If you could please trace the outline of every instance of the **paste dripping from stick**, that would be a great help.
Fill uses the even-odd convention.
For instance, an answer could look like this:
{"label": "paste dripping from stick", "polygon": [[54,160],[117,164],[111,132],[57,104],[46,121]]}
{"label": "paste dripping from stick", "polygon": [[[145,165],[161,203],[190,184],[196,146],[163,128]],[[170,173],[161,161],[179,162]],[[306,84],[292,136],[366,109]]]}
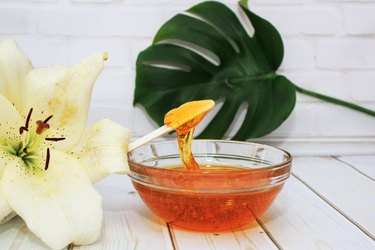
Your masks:
{"label": "paste dripping from stick", "polygon": [[[182,105],[175,109],[170,110],[164,117],[164,124],[175,129],[177,133],[177,137],[180,155],[183,167],[187,170],[200,170],[199,166],[195,160],[191,150],[191,144],[195,128],[198,125],[208,112],[212,110],[216,103],[212,100],[200,100],[198,101],[194,101],[188,102]],[[183,116],[188,117],[192,117],[194,118],[185,123],[181,124],[179,122]]]}

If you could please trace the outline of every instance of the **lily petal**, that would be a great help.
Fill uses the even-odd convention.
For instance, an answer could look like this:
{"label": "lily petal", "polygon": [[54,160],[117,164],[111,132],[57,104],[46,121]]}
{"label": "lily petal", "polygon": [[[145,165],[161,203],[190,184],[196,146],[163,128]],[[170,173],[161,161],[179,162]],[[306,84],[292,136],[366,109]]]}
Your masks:
{"label": "lily petal", "polygon": [[102,212],[101,197],[93,187],[85,171],[81,166],[78,161],[66,154],[51,149],[51,155],[49,167],[47,171],[41,170],[36,172],[29,169],[19,160],[17,164],[8,165],[4,171],[2,183],[5,198],[17,214],[23,218],[29,229],[52,249],[60,249],[72,242],[76,244],[90,244],[97,240],[100,236],[103,217]]}
{"label": "lily petal", "polygon": [[93,184],[112,173],[129,173],[129,168],[127,154],[127,149],[131,138],[131,134],[130,130],[118,124],[107,119],[103,119],[87,129],[79,142],[70,153],[74,157],[78,159],[85,168]]}
{"label": "lily petal", "polygon": [[1,113],[0,118],[0,147],[5,146],[9,143],[15,141],[19,141],[21,137],[19,130],[20,127],[25,125],[25,121],[22,120],[21,117],[15,107],[10,103],[8,99],[1,95],[0,96],[0,109]]}
{"label": "lily petal", "polygon": [[[2,95],[0,95],[0,109],[1,113],[0,118],[0,183],[2,182],[3,176],[3,172],[6,166],[15,160],[15,158],[13,155],[9,154],[9,150],[13,150],[12,145],[14,141],[20,141],[21,136],[19,132],[19,127],[23,126],[23,122],[18,112],[14,106],[9,102],[9,100]],[[13,209],[10,207],[3,194],[3,190],[0,184],[0,224],[5,222],[14,217]]]}
{"label": "lily petal", "polygon": [[[13,209],[10,207],[3,194],[2,186],[0,184],[0,224],[4,223],[13,217]],[[4,151],[5,150],[0,149],[0,183],[2,183],[2,179],[4,170],[6,166],[15,160],[15,157]]]}
{"label": "lily petal", "polygon": [[25,88],[26,98],[23,114],[27,114],[30,108],[34,108],[32,125],[35,126],[36,120],[45,120],[48,116],[53,115],[49,122],[50,128],[48,131],[48,137],[62,137],[66,138],[65,140],[53,145],[57,149],[64,151],[71,149],[78,141],[85,127],[93,84],[105,66],[103,61],[107,59],[107,53],[101,53],[90,57],[82,61],[78,64],[70,68],[61,67],[47,68],[41,68],[33,70],[27,76],[26,81],[27,87]]}
{"label": "lily petal", "polygon": [[24,86],[26,76],[33,68],[32,64],[26,55],[22,52],[14,41],[9,39],[0,41],[0,94],[3,95],[11,101],[17,108],[20,113],[23,106],[23,100],[24,98],[22,90]]}

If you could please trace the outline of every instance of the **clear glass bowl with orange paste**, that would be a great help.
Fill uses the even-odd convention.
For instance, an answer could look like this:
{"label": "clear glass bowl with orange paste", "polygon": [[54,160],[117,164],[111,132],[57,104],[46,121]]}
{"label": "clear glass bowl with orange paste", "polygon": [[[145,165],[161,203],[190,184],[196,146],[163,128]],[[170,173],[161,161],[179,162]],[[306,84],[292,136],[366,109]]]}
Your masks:
{"label": "clear glass bowl with orange paste", "polygon": [[155,214],[168,223],[177,227],[202,232],[215,232],[232,230],[244,228],[261,215],[269,208],[279,193],[290,174],[292,158],[288,152],[277,148],[256,143],[220,140],[192,140],[192,151],[200,169],[196,170],[187,170],[182,168],[177,141],[166,141],[149,143],[129,153],[129,162],[131,171],[129,175],[135,188],[145,203]]}

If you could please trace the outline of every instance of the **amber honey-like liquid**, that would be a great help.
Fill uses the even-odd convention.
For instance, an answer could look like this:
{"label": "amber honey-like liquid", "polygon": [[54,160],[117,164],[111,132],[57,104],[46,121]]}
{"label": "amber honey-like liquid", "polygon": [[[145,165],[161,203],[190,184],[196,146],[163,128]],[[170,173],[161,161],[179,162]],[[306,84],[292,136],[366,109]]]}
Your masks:
{"label": "amber honey-like liquid", "polygon": [[[170,174],[168,183],[159,183],[168,186],[169,190],[164,190],[159,188],[146,186],[135,182],[133,183],[143,200],[154,213],[167,222],[175,226],[191,230],[211,232],[225,231],[242,228],[246,226],[266,211],[272,203],[281,189],[282,185],[257,190],[249,186],[257,186],[258,181],[264,180],[267,171],[255,171],[250,174],[243,175],[243,171],[238,170],[238,179],[236,176],[236,167],[230,166],[225,167],[221,166],[214,167],[210,166],[209,169],[216,169],[222,172],[226,169],[231,172],[230,178],[226,179],[223,175],[211,176],[206,184],[204,174],[184,176],[180,174]],[[210,187],[215,186],[215,190],[225,190],[217,192],[213,189],[208,192],[202,192],[205,186]],[[234,186],[237,191],[242,187],[250,191],[230,192],[230,188]],[[164,179],[166,177],[155,174],[153,177]],[[175,188],[181,190],[185,189],[185,191],[172,191]],[[201,170],[205,170],[206,166],[200,166]]]}

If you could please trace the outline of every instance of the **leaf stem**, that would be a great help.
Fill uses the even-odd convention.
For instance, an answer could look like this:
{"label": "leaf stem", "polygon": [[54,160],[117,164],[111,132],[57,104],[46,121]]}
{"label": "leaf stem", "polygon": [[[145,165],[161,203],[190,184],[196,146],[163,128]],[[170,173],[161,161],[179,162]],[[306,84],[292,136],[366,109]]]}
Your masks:
{"label": "leaf stem", "polygon": [[375,117],[375,111],[371,110],[355,104],[332,97],[318,93],[302,88],[296,85],[294,85],[297,91],[303,94],[317,98],[328,102],[342,106],[361,112],[369,115]]}

